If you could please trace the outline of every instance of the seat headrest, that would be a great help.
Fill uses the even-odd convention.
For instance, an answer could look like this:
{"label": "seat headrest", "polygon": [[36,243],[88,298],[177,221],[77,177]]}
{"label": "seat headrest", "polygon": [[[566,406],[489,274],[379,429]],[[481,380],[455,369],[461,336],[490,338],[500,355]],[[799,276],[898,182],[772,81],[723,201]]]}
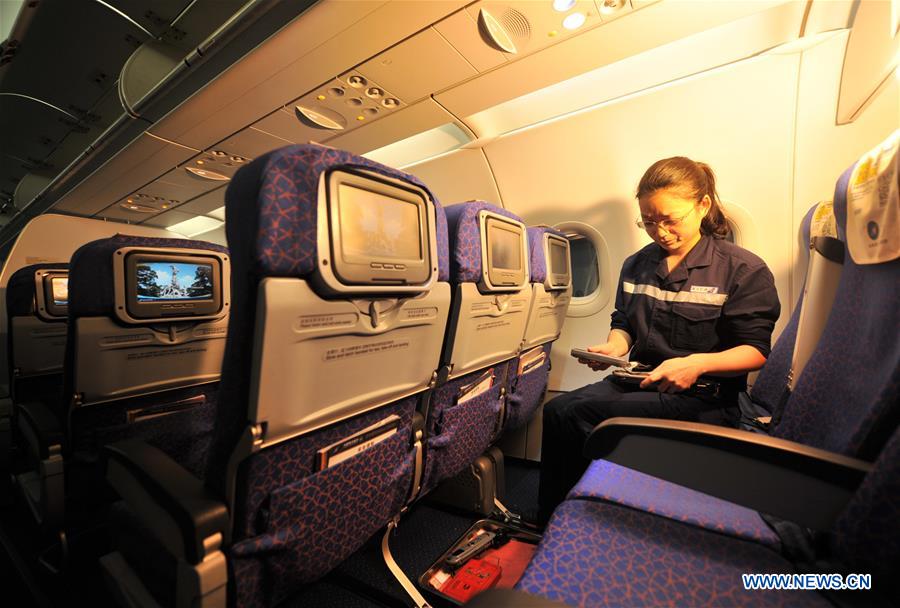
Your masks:
{"label": "seat headrest", "polygon": [[450,239],[450,283],[477,283],[483,279],[481,228],[479,216],[480,211],[487,211],[522,223],[522,219],[515,214],[485,201],[474,200],[445,207]]}
{"label": "seat headrest", "polygon": [[[153,253],[162,253],[173,250],[192,250],[200,254],[204,252],[212,252],[216,254],[228,254],[228,249],[213,243],[195,240],[145,237],[119,234],[112,237],[89,242],[74,252],[69,264],[69,318],[105,316],[117,318],[116,305],[116,251],[125,248],[138,248]],[[223,289],[228,292],[226,284]]]}
{"label": "seat headrest", "polygon": [[549,233],[566,239],[565,234],[551,227],[544,226],[527,227],[530,256],[530,281],[533,283],[544,283],[547,278],[547,266],[548,262],[543,244],[543,235]]}
{"label": "seat headrest", "polygon": [[41,271],[59,270],[64,271],[69,268],[69,263],[40,263],[22,267],[12,274],[7,284],[6,297],[7,318],[18,316],[28,316],[36,314],[36,288],[35,273]]}
{"label": "seat headrest", "polygon": [[883,142],[864,155],[841,175],[836,185],[834,199],[834,210],[840,240],[845,242],[851,259],[858,264],[879,264],[900,258],[900,150],[900,128]]}
{"label": "seat headrest", "polygon": [[412,185],[425,191],[435,207],[435,238],[437,246],[438,280],[446,281],[449,274],[446,219],[439,201],[421,180],[409,174],[347,152],[311,144],[284,147],[259,157],[236,174],[226,192],[226,233],[238,271],[242,273],[246,263],[249,272],[259,277],[309,277],[316,269],[318,254],[318,212],[322,173],[334,169],[348,169],[372,173]]}

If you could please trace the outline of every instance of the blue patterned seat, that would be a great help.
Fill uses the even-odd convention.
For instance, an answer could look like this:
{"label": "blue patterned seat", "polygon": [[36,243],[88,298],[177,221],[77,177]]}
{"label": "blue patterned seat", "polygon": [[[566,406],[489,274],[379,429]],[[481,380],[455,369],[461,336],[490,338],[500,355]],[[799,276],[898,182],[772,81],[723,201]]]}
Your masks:
{"label": "blue patterned seat", "polygon": [[[900,362],[900,349],[883,333],[883,328],[900,325],[896,304],[899,298],[897,261],[876,265],[860,266],[848,258],[845,262],[832,310],[837,313],[830,316],[817,347],[791,393],[786,388],[801,303],[796,307],[788,327],[777,342],[770,358],[753,389],[754,399],[759,389],[773,406],[786,397],[781,421],[770,430],[773,436],[856,457],[872,459],[884,441],[884,433],[889,432],[891,416],[897,416],[897,366]],[[667,515],[675,519],[753,539],[777,548],[779,539],[756,512],[599,459],[590,465],[585,475],[570,493],[570,497],[597,498]],[[835,214],[839,236],[843,241],[846,222],[846,189],[852,167],[838,181],[835,194]],[[862,301],[883,302],[860,314]],[[804,218],[804,232],[808,235],[814,206]],[[865,373],[854,367],[858,362],[873,371]],[[822,387],[819,378],[827,378],[827,385]],[[842,417],[847,421],[843,424],[834,424]],[[870,299],[860,300],[861,293]],[[872,348],[869,339],[878,346]]]}
{"label": "blue patterned seat", "polygon": [[[450,260],[450,282],[453,293],[453,302],[442,357],[443,380],[432,392],[426,425],[426,461],[422,492],[428,492],[441,482],[460,473],[488,448],[502,429],[506,402],[506,381],[509,368],[521,345],[531,299],[527,270],[523,283],[515,291],[478,287],[486,272],[487,256],[482,247],[483,231],[482,212],[492,213],[522,225],[520,218],[511,212],[482,201],[470,201],[445,207],[448,224]],[[464,402],[456,403],[466,389],[486,381],[488,388]]]}
{"label": "blue patterned seat", "polygon": [[[274,605],[335,567],[402,511],[421,472],[421,437],[414,429],[419,401],[437,369],[450,305],[446,219],[438,201],[416,177],[349,153],[313,144],[286,147],[261,156],[236,173],[226,193],[226,232],[232,255],[232,302],[213,440],[203,489],[194,481],[187,483],[228,507],[226,541],[185,564],[175,548],[149,554],[146,542],[134,540],[118,546],[122,556],[159,600],[169,604],[185,594],[194,601],[225,601],[224,571],[227,567],[228,604],[240,606]],[[394,218],[401,191],[414,196],[424,236],[399,231],[400,249],[424,252],[427,279],[417,283],[332,281],[339,274],[337,252],[360,245],[337,240],[362,224],[357,217],[370,217],[375,224]],[[185,588],[175,570],[180,567],[214,579],[211,587]],[[133,529],[153,525],[154,516],[141,511],[141,504],[128,502]],[[365,255],[394,255],[369,238]],[[212,558],[222,567],[212,575],[204,563]],[[160,572],[158,555],[167,556],[172,566]],[[368,205],[346,214],[356,200]],[[323,268],[334,266],[331,276]]]}
{"label": "blue patterned seat", "polygon": [[[782,573],[809,572],[810,563],[799,567],[767,545],[731,535],[731,531],[713,531],[623,505],[585,500],[566,500],[554,513],[537,553],[516,588],[575,606],[595,607],[610,606],[832,606],[823,596],[811,591],[746,591],[740,575],[750,573]],[[817,571],[872,574],[872,588],[878,597],[856,598],[860,606],[900,600],[900,587],[895,576],[900,564],[900,431],[896,430],[873,467],[828,533],[823,536]]]}
{"label": "blue patterned seat", "polygon": [[[545,244],[546,235],[567,239],[564,234],[552,228],[539,226],[528,228],[532,301],[522,346],[522,354],[510,363],[507,387],[508,395],[504,431],[510,431],[527,423],[541,404],[547,387],[550,368],[550,357],[552,344],[559,336],[571,298],[571,281],[567,287],[550,286],[548,280],[548,262]],[[523,363],[533,357],[537,348],[542,349],[544,360],[542,364],[525,369]]]}

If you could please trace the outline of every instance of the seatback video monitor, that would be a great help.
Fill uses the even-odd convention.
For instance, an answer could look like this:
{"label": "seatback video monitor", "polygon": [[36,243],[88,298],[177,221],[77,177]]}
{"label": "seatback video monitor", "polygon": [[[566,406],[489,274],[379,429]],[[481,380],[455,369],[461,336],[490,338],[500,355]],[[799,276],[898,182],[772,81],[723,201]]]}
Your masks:
{"label": "seatback video monitor", "polygon": [[549,289],[565,289],[571,284],[570,252],[568,240],[553,234],[545,233],[545,246],[546,258],[548,262],[546,287]]}
{"label": "seatback video monitor", "polygon": [[334,276],[344,285],[388,286],[424,285],[432,278],[428,198],[424,191],[345,170],[333,170],[328,177],[327,195],[328,209],[328,230],[331,247],[331,264]]}
{"label": "seatback video monitor", "polygon": [[37,315],[47,320],[59,320],[67,318],[68,310],[68,270],[43,270],[37,272],[35,278],[35,291],[37,302]]}
{"label": "seatback video monitor", "polygon": [[126,257],[124,266],[125,306],[128,315],[137,320],[147,320],[152,319],[167,320],[172,317],[206,317],[215,316],[222,310],[222,261],[216,256],[131,252]]}
{"label": "seatback video monitor", "polygon": [[480,215],[482,235],[483,286],[494,290],[513,291],[523,287],[527,281],[526,230],[523,223],[483,210]]}

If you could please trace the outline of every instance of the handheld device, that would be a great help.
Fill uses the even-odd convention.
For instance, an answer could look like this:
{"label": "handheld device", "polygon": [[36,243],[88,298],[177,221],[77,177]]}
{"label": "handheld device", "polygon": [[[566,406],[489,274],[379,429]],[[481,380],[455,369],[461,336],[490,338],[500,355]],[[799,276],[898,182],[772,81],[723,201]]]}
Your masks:
{"label": "handheld device", "polygon": [[[651,366],[644,366],[639,364],[630,370],[618,369],[612,372],[613,379],[622,384],[637,386],[647,377],[652,368]],[[720,385],[717,381],[701,378],[696,383],[686,390],[680,393],[686,395],[703,395],[714,396],[718,394],[720,389]],[[647,386],[645,390],[655,390],[659,383],[655,382]]]}
{"label": "handheld device", "polygon": [[574,357],[613,365],[619,367],[629,367],[633,364],[627,358],[621,357],[617,357],[600,353],[591,352],[585,349],[577,348],[572,348],[570,354]]}

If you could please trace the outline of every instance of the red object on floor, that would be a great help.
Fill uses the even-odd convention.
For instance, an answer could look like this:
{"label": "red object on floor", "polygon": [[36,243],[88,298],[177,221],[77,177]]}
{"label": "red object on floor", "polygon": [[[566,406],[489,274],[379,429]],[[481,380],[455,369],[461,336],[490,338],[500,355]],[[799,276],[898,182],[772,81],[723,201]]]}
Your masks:
{"label": "red object on floor", "polygon": [[461,568],[441,587],[440,591],[451,598],[461,603],[466,603],[477,594],[496,585],[502,574],[502,568],[495,563],[488,562],[482,559],[472,558]]}
{"label": "red object on floor", "polygon": [[496,586],[500,588],[513,588],[521,577],[536,551],[537,545],[512,539],[500,547],[488,549],[479,556],[483,560],[499,565],[502,570],[502,575]]}

